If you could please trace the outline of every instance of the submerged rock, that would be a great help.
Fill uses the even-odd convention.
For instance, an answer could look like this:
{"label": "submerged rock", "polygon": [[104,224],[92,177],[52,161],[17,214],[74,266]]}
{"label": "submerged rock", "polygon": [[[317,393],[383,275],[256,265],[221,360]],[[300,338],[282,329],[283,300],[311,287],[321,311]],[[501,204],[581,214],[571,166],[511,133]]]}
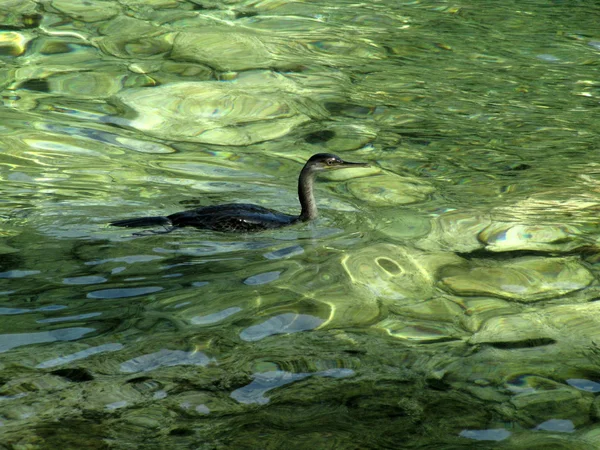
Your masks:
{"label": "submerged rock", "polygon": [[503,261],[487,261],[487,266],[474,267],[467,270],[455,272],[441,279],[441,287],[457,295],[474,296],[491,296],[516,300],[523,302],[529,302],[558,297],[565,294],[585,288],[595,279],[592,273],[575,258],[531,258],[527,257],[514,260],[509,262]]}
{"label": "submerged rock", "polygon": [[202,63],[221,71],[242,71],[252,69],[287,69],[307,65],[322,64],[326,66],[354,65],[358,57],[362,60],[386,58],[386,53],[378,44],[365,38],[357,39],[349,34],[337,34],[333,40],[330,35],[331,31],[326,28],[316,33],[313,26],[319,23],[312,21],[311,32],[307,35],[297,34],[291,40],[288,34],[260,28],[255,29],[243,26],[225,26],[221,24],[207,24],[206,26],[185,28],[177,33],[170,58],[177,61],[192,61]]}
{"label": "submerged rock", "polygon": [[392,174],[383,174],[374,177],[353,179],[347,183],[348,190],[355,196],[360,199],[376,205],[387,206],[409,204],[424,201],[435,190],[430,184],[413,178],[403,177]]}
{"label": "submerged rock", "polygon": [[[581,344],[581,342],[591,342],[600,338],[600,301],[581,304],[563,305],[548,307],[538,311],[507,315],[499,315],[488,319],[468,342],[472,344],[489,343],[495,344],[549,342],[554,341],[560,344],[571,342]],[[564,330],[569,330],[567,335]]]}
{"label": "submerged rock", "polygon": [[375,327],[383,330],[393,337],[415,343],[421,343],[442,342],[452,340],[459,340],[464,336],[464,332],[458,329],[451,324],[447,323],[431,322],[427,323],[423,322],[414,322],[392,317],[384,320],[376,325]]}
{"label": "submerged rock", "polygon": [[97,22],[102,20],[106,20],[115,16],[120,13],[121,9],[120,5],[114,2],[98,0],[94,0],[94,2],[82,2],[79,0],[52,0],[51,4],[55,9],[76,20],[87,22]]}
{"label": "submerged rock", "polygon": [[465,298],[455,297],[454,302],[462,306],[464,314],[461,318],[461,325],[469,331],[473,332],[479,329],[485,321],[493,317],[519,313],[519,305],[507,300],[490,297],[469,297]]}
{"label": "submerged rock", "polygon": [[33,35],[27,32],[5,31],[0,33],[0,55],[20,56],[25,52],[29,43],[33,39]]}
{"label": "submerged rock", "polygon": [[266,69],[283,65],[276,54],[272,54],[264,41],[259,34],[251,30],[238,27],[204,27],[201,32],[178,32],[174,40],[171,58],[176,61],[193,61],[208,65],[222,71],[233,70],[240,71],[261,68]]}
{"label": "submerged rock", "polygon": [[363,286],[377,297],[390,300],[397,300],[409,298],[421,301],[432,295],[438,271],[443,267],[450,265],[463,265],[463,260],[454,254],[448,253],[425,253],[406,247],[389,244],[377,244],[346,255],[342,261],[342,265],[350,277],[354,282]]}
{"label": "submerged rock", "polygon": [[597,443],[596,436],[590,440],[585,434],[578,436],[573,436],[569,434],[554,434],[536,432],[532,433],[522,433],[513,435],[510,440],[510,450],[541,450],[545,449],[560,450],[589,450],[595,447]]}
{"label": "submerged rock", "polygon": [[245,145],[278,138],[288,133],[295,127],[310,120],[311,117],[324,117],[326,113],[321,106],[307,98],[291,93],[290,82],[283,77],[266,75],[237,82],[189,82],[173,83],[158,87],[126,90],[117,95],[117,99],[135,111],[137,116],[126,123],[133,127],[152,135],[168,139],[226,145]]}
{"label": "submerged rock", "polygon": [[486,243],[486,250],[498,252],[525,250],[542,251],[570,251],[583,245],[583,242],[578,238],[579,230],[574,227],[563,225],[531,225],[515,223],[494,223],[482,231],[478,236],[481,242]]}
{"label": "submerged rock", "polygon": [[481,214],[475,211],[463,210],[465,211],[450,211],[439,216],[432,221],[431,226],[431,231],[428,236],[417,242],[418,247],[426,250],[459,252],[464,253],[468,253],[483,248],[483,244],[478,238],[479,233],[491,224],[491,220],[488,214]]}
{"label": "submerged rock", "polygon": [[577,425],[584,425],[588,420],[588,414],[582,414],[583,411],[590,411],[594,395],[555,383],[557,384],[551,388],[518,394],[510,400],[517,410],[517,414],[530,425],[535,425],[548,420],[558,418],[565,419],[569,419]]}

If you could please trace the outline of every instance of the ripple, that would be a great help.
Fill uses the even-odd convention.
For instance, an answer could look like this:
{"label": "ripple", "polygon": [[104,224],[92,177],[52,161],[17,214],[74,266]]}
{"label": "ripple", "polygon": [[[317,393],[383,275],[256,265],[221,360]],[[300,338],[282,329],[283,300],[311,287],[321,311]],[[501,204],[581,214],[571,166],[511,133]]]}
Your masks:
{"label": "ripple", "polygon": [[52,7],[76,20],[86,22],[96,22],[114,17],[121,11],[120,5],[105,1],[98,1],[89,3],[81,3],[76,0],[52,0],[51,3]]}
{"label": "ripple", "polygon": [[511,432],[505,429],[489,429],[485,430],[464,430],[459,433],[459,436],[466,438],[475,440],[488,441],[499,441],[504,440],[511,436]]}
{"label": "ripple", "polygon": [[108,404],[105,405],[105,408],[110,411],[111,411],[122,408],[126,406],[127,406],[128,402],[124,400],[120,401],[119,401]]}
{"label": "ripple", "polygon": [[232,315],[243,310],[239,307],[231,307],[219,312],[211,314],[204,316],[196,316],[191,318],[190,322],[195,325],[204,325],[211,324],[219,322]]}
{"label": "ripple", "polygon": [[342,266],[355,283],[362,285],[377,297],[401,300],[426,298],[434,292],[434,281],[439,270],[444,266],[462,264],[462,260],[452,253],[439,253],[421,252],[408,247],[384,243],[379,243],[367,246],[345,255],[342,260]]}
{"label": "ripple", "polygon": [[310,330],[317,328],[325,322],[325,320],[308,314],[285,313],[280,315],[270,318],[264,322],[247,328],[240,333],[240,338],[249,342],[257,341],[272,335],[293,333]]}
{"label": "ripple", "polygon": [[68,355],[63,356],[45,361],[34,367],[39,368],[49,368],[65,364],[76,360],[83,359],[96,354],[107,352],[112,352],[120,350],[125,347],[121,344],[117,343],[111,343],[93,347]]}
{"label": "ripple", "polygon": [[26,49],[29,42],[33,37],[30,33],[24,33],[9,31],[2,31],[0,34],[0,55],[18,56],[24,53]]}
{"label": "ripple", "polygon": [[133,297],[145,295],[153,293],[158,292],[164,289],[163,287],[151,286],[152,287],[129,288],[118,288],[95,291],[88,293],[87,298],[102,299],[112,299]]}
{"label": "ripple", "polygon": [[111,262],[124,262],[128,264],[132,264],[142,262],[146,262],[158,260],[163,259],[163,256],[149,255],[131,255],[129,256],[122,257],[103,259],[104,260],[89,261],[84,264],[89,265],[97,265],[106,263]]}
{"label": "ripple", "polygon": [[575,430],[575,426],[571,420],[555,419],[550,419],[536,426],[534,429],[537,430],[566,433],[573,433]]}
{"label": "ripple", "polygon": [[587,287],[594,279],[593,274],[575,258],[546,258],[524,257],[505,262],[494,262],[492,266],[488,264],[460,271],[455,271],[452,276],[442,277],[441,284],[448,290],[459,295],[472,296],[491,296],[530,302],[557,297]]}
{"label": "ripple", "polygon": [[595,393],[600,392],[600,383],[585,379],[569,379],[565,381],[571,386],[584,391],[591,392]]}
{"label": "ripple", "polygon": [[28,313],[33,311],[35,310],[31,310],[22,308],[12,308],[0,307],[0,315],[11,315]]}
{"label": "ripple", "polygon": [[[287,134],[295,127],[310,120],[310,116],[323,117],[327,114],[320,105],[308,98],[303,98],[285,91],[293,89],[294,82],[283,77],[265,72],[263,79],[239,80],[236,84],[210,81],[173,83],[156,87],[125,90],[117,95],[118,100],[135,111],[137,115],[128,124],[137,129],[164,139],[207,143],[221,145],[246,145],[278,138]],[[155,113],[156,109],[162,110],[160,116]],[[184,33],[178,33],[178,39],[182,38]],[[115,121],[123,120],[115,117]]]}
{"label": "ripple", "polygon": [[124,362],[120,366],[121,372],[129,373],[146,372],[154,370],[161,367],[168,367],[182,365],[190,365],[205,366],[214,360],[202,352],[191,352],[163,349],[157,352],[140,356]]}
{"label": "ripple", "polygon": [[107,281],[107,279],[103,277],[99,276],[81,276],[79,277],[64,278],[63,281],[64,284],[80,285],[86,285],[103,283]]}
{"label": "ripple", "polygon": [[459,333],[447,324],[441,323],[436,323],[415,325],[407,324],[392,318],[389,318],[378,324],[378,328],[382,328],[392,336],[401,339],[408,341],[425,343],[434,342],[440,342],[459,339]]}
{"label": "ripple", "polygon": [[304,253],[304,249],[298,245],[287,247],[281,249],[266,253],[263,256],[267,259],[273,260],[286,258],[302,254]]}
{"label": "ripple", "polygon": [[0,272],[0,278],[20,278],[41,273],[40,271],[36,270],[11,270],[4,272]]}
{"label": "ripple", "polygon": [[254,380],[249,384],[232,392],[229,396],[240,403],[251,404],[266,404],[271,400],[263,394],[273,389],[313,376],[340,378],[352,376],[355,372],[351,369],[329,369],[324,371],[309,373],[294,373],[282,371],[273,371],[261,373],[253,375]]}
{"label": "ripple", "polygon": [[583,245],[582,241],[578,236],[580,233],[577,228],[563,225],[529,225],[499,222],[492,224],[481,232],[478,236],[479,240],[486,244],[486,250],[497,252],[525,250],[546,251],[560,251],[564,252],[572,250]]}
{"label": "ripple", "polygon": [[386,174],[376,176],[352,179],[347,184],[347,189],[356,197],[366,202],[381,206],[392,205],[401,205],[425,201],[435,190],[429,183],[415,178],[407,178],[394,175]]}
{"label": "ripple", "polygon": [[273,281],[277,280],[282,272],[280,271],[270,271],[272,272],[267,272],[249,277],[243,281],[244,284],[249,285],[260,285],[269,283]]}
{"label": "ripple", "polygon": [[86,334],[96,331],[94,328],[88,328],[76,327],[74,328],[66,328],[44,332],[13,334],[8,334],[0,335],[0,353],[17,347],[40,343],[45,343],[59,341],[70,341],[79,339]]}
{"label": "ripple", "polygon": [[102,315],[102,313],[98,312],[96,313],[92,313],[82,314],[70,316],[50,318],[44,319],[36,320],[37,323],[56,323],[60,322],[71,321],[82,320],[95,317]]}

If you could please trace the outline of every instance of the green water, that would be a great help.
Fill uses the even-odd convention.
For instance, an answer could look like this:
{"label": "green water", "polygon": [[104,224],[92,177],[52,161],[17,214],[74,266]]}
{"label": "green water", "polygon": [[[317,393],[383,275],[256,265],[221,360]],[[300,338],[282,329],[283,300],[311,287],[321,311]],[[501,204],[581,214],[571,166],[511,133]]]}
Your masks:
{"label": "green water", "polygon": [[[600,302],[597,216],[600,209],[600,166],[596,160],[600,127],[600,6],[584,1],[453,2],[437,1],[328,2],[159,0],[146,1],[4,0],[0,10],[0,448],[380,449],[385,448],[459,449],[591,449],[600,443]],[[169,214],[192,207],[234,202],[252,203],[297,214],[297,175],[308,157],[325,151],[372,166],[320,178],[315,190],[321,216],[315,222],[257,234],[235,235],[184,228],[168,234],[133,236],[134,230],[107,227],[109,221],[137,216]]]}

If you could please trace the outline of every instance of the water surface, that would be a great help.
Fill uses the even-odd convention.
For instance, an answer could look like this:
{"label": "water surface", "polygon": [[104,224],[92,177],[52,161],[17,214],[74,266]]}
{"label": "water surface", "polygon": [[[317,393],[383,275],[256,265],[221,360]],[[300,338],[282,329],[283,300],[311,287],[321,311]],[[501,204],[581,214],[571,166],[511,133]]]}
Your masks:
{"label": "water surface", "polygon": [[[600,8],[587,1],[419,2],[160,1],[26,1],[5,2],[0,9],[0,342],[0,435],[7,448],[165,448],[434,448],[589,449],[598,441],[600,361],[597,219],[600,208],[600,170],[596,158],[599,117]],[[183,229],[167,234],[134,236],[130,230],[106,227],[109,221],[134,216],[169,214],[190,207],[228,202],[251,202],[290,213],[298,212],[295,181],[305,159],[318,152],[333,152],[351,161],[369,162],[372,168],[340,172],[317,183],[318,221],[260,234],[238,235]]]}

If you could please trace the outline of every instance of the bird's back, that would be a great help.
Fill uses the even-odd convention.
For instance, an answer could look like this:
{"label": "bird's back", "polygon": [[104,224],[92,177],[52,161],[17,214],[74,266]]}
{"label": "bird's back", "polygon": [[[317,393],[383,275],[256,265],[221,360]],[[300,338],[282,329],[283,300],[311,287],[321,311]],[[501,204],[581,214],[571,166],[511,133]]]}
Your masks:
{"label": "bird's back", "polygon": [[202,207],[173,214],[167,217],[175,227],[181,227],[190,226],[203,229],[209,229],[217,231],[230,231],[247,232],[260,231],[287,226],[297,221],[298,217],[285,214],[266,208],[260,206],[249,204],[225,204],[221,205]]}

